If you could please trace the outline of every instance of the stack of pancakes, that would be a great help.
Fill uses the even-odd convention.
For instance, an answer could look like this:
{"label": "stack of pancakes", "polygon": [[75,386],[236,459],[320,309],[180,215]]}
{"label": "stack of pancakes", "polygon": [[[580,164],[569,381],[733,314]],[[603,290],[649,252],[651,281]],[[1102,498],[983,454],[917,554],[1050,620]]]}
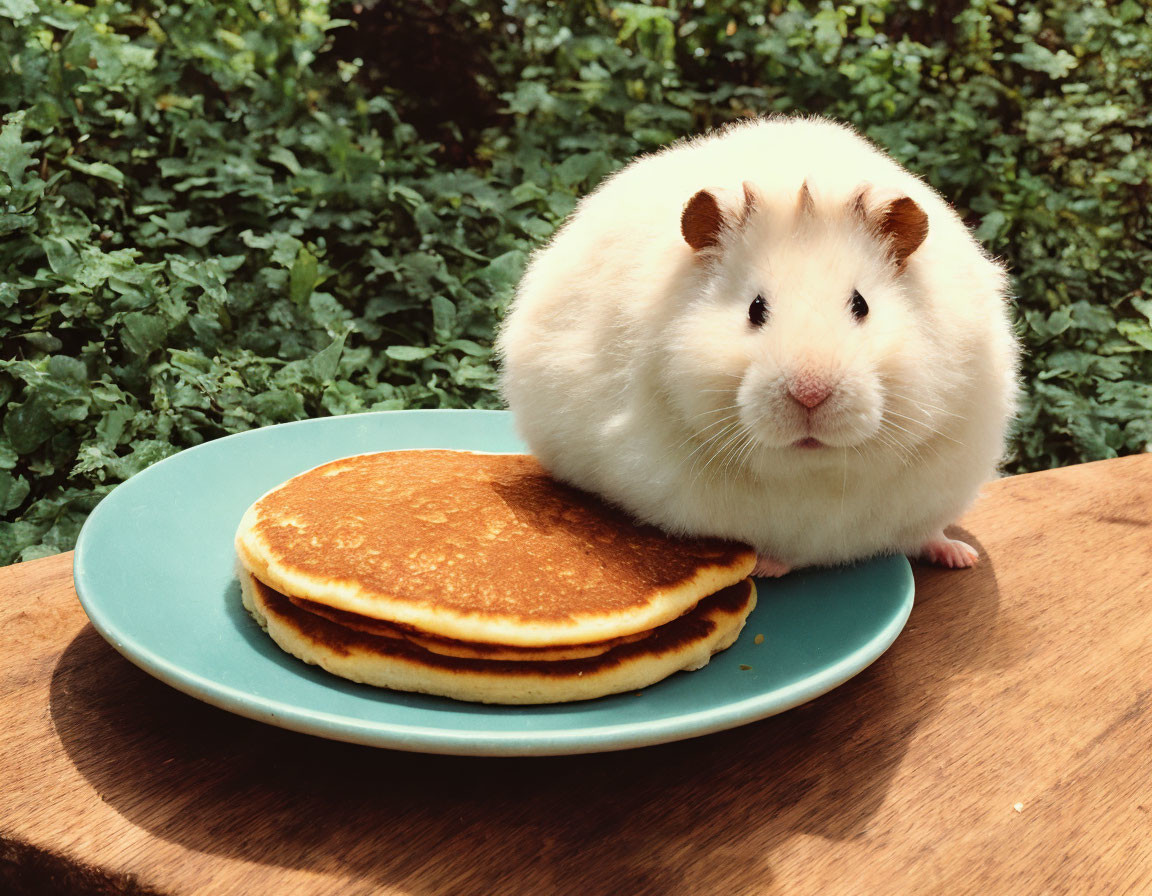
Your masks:
{"label": "stack of pancakes", "polygon": [[526,704],[580,700],[642,688],[681,670],[697,669],[734,642],[756,602],[750,574],[756,559],[750,547],[720,540],[676,539],[637,523],[592,496],[554,481],[531,456],[414,449],[361,455],[322,465],[295,477],[260,498],[245,514],[236,536],[244,605],[281,648],[336,675],[373,685],[482,702]]}

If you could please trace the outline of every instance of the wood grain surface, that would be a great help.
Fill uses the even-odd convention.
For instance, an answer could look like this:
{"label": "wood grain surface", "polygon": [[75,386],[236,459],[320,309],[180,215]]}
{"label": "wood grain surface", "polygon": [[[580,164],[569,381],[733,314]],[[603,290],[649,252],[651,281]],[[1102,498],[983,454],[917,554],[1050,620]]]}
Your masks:
{"label": "wood grain surface", "polygon": [[736,730],[658,747],[581,757],[477,759],[417,755],[330,742],[261,725],[202,704],[157,682],[120,657],[88,624],[71,587],[70,554],[0,570],[0,891],[198,894],[726,894],[1152,894],[1152,456],[1140,456],[1002,480],[991,485],[960,527],[985,558],[972,572],[916,568],[917,600],[909,624],[891,649],[859,677],[803,707]]}

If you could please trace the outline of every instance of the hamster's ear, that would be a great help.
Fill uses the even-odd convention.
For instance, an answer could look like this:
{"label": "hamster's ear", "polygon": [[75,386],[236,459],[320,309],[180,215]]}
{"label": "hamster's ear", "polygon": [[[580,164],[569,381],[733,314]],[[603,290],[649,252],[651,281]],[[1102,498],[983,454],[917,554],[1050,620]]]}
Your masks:
{"label": "hamster's ear", "polygon": [[887,244],[890,255],[898,268],[902,269],[909,258],[924,241],[928,232],[928,217],[921,207],[908,196],[890,191],[880,191],[865,185],[858,194],[854,202],[854,209],[865,221],[881,240]]}
{"label": "hamster's ear", "polygon": [[703,189],[694,194],[684,207],[680,221],[682,236],[695,252],[699,252],[718,245],[725,229],[736,229],[744,223],[756,203],[754,187],[745,181],[740,194],[728,189]]}

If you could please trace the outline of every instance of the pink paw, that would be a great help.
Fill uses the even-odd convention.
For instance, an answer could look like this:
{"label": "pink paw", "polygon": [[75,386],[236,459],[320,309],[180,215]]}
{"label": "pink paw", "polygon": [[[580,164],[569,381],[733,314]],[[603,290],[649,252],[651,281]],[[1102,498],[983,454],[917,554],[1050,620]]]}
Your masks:
{"label": "pink paw", "polygon": [[751,574],[756,577],[778,578],[785,575],[791,571],[792,567],[763,554],[758,554],[756,565]]}
{"label": "pink paw", "polygon": [[942,534],[924,543],[919,552],[919,556],[932,564],[954,568],[969,568],[975,565],[979,558],[977,551],[969,545],[961,541],[948,538]]}

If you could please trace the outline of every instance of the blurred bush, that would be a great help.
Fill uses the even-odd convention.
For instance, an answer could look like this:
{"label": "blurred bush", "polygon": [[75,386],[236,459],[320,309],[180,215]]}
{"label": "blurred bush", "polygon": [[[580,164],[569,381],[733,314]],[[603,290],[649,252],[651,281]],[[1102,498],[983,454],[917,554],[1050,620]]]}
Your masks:
{"label": "blurred bush", "polygon": [[429,0],[332,5],[304,0],[73,3],[48,0],[0,0],[0,234],[0,564],[69,549],[86,514],[116,483],[173,452],[231,431],[312,416],[404,407],[498,407],[490,355],[492,332],[531,249],[544,241],[583,193],[634,155],[735,118],[775,111],[824,113],[853,122],[943,192],[1015,274],[1027,393],[1008,469],[1028,470],[1139,451],[1152,442],[1152,104],[1152,14],[1140,2],[792,2],[672,0],[662,3]]}

